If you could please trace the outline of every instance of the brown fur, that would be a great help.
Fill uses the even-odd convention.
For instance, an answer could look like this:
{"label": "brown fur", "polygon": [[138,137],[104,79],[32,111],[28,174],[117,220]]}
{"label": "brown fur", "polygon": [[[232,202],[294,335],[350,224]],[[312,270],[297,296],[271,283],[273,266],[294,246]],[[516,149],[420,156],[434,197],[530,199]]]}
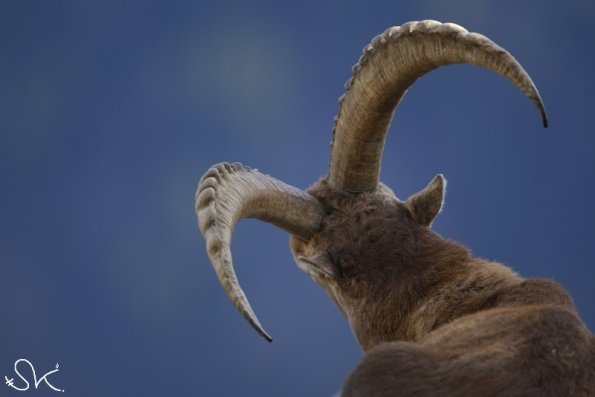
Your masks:
{"label": "brown fur", "polygon": [[[595,396],[595,338],[579,319],[570,297],[557,283],[547,280],[524,279],[505,266],[474,258],[465,247],[441,237],[428,227],[441,205],[443,192],[432,186],[402,202],[383,184],[376,191],[356,194],[333,192],[322,179],[308,190],[327,210],[320,232],[307,242],[292,236],[291,247],[299,266],[308,272],[329,294],[347,318],[358,341],[366,353],[364,359],[346,381],[342,396]],[[429,201],[441,200],[432,206],[422,200],[425,195]]]}

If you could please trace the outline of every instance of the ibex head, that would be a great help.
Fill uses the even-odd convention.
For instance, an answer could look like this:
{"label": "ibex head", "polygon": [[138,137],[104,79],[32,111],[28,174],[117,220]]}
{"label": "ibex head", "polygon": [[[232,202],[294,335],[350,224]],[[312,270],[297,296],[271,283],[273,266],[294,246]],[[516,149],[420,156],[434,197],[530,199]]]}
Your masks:
{"label": "ibex head", "polygon": [[[213,167],[202,177],[197,191],[196,206],[200,228],[206,240],[208,254],[221,284],[236,307],[253,327],[267,340],[272,340],[261,326],[237,280],[230,250],[231,236],[235,223],[246,217],[256,218],[273,224],[290,233],[292,253],[299,267],[313,277],[331,296],[350,322],[356,336],[366,350],[385,337],[389,339],[399,333],[416,332],[409,329],[395,329],[395,325],[403,321],[413,294],[430,289],[448,267],[434,265],[464,260],[469,255],[463,247],[440,238],[428,228],[442,207],[446,181],[439,174],[422,191],[403,201],[399,200],[389,188],[379,182],[380,165],[386,135],[396,108],[408,89],[417,78],[438,67],[458,63],[466,63],[486,67],[507,78],[531,100],[541,113],[543,124],[547,126],[545,110],[536,87],[520,64],[506,51],[482,35],[468,32],[458,25],[427,20],[390,28],[365,47],[346,84],[346,94],[342,96],[335,122],[328,175],[318,181],[305,192],[240,164],[220,164]],[[376,321],[368,321],[366,317],[373,315]]]}

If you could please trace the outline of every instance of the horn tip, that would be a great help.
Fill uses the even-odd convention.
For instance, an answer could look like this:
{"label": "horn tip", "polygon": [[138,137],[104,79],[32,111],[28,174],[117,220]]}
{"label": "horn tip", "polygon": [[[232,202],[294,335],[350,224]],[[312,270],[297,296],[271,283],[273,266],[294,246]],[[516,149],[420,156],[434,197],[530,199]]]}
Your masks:
{"label": "horn tip", "polygon": [[254,328],[263,339],[270,343],[274,340],[272,338],[262,327],[258,326],[255,326]]}
{"label": "horn tip", "polygon": [[533,103],[535,107],[539,112],[541,117],[542,124],[544,128],[547,128],[549,124],[548,118],[545,106],[543,101],[535,85],[531,81],[532,89],[532,94],[527,95]]}
{"label": "horn tip", "polygon": [[549,122],[548,123],[548,118],[546,113],[543,109],[541,113],[543,126],[544,128],[548,128]]}
{"label": "horn tip", "polygon": [[273,340],[271,336],[265,331],[261,324],[249,305],[248,303],[247,306],[243,308],[239,308],[242,313],[244,317],[257,333],[264,339],[268,342],[272,342]]}
{"label": "horn tip", "polygon": [[542,122],[544,128],[547,128],[549,124],[547,113],[544,105],[540,98],[538,98],[537,102],[536,100],[537,107],[540,113]]}

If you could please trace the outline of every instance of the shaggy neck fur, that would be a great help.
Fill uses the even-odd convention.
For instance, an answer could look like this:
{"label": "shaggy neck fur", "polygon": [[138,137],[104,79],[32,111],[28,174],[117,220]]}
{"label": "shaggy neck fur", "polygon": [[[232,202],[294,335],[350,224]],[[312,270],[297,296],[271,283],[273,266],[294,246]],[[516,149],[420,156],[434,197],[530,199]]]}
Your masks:
{"label": "shaggy neck fur", "polygon": [[364,350],[368,350],[383,342],[400,341],[417,341],[424,338],[428,333],[458,317],[495,306],[497,302],[496,297],[506,289],[521,282],[520,277],[504,266],[474,259],[464,247],[443,238],[425,227],[414,230],[413,245],[395,251],[409,251],[404,255],[396,255],[403,259],[393,264],[395,268],[374,280],[373,294],[360,298],[359,302],[351,301],[350,308],[346,314],[356,337]]}

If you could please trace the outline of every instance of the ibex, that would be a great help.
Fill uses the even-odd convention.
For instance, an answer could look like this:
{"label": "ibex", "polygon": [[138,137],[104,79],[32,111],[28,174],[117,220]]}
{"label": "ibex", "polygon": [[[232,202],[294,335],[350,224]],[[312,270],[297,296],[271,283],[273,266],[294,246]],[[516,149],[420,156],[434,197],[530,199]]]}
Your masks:
{"label": "ibex", "polygon": [[209,256],[219,280],[234,305],[262,337],[272,340],[261,326],[239,284],[233,267],[230,245],[232,231],[237,221],[248,216],[271,223],[290,233],[290,248],[299,268],[306,272],[329,294],[348,321],[365,354],[363,360],[344,382],[342,396],[595,396],[595,337],[580,319],[569,295],[555,281],[523,278],[504,265],[473,257],[466,247],[440,236],[429,227],[442,208],[446,182],[442,175],[437,176],[422,190],[403,201],[378,179],[385,137],[397,106],[415,79],[438,67],[462,62],[485,67],[503,75],[527,96],[539,110],[544,126],[548,125],[544,106],[532,79],[512,55],[481,34],[471,33],[456,24],[428,20],[392,27],[373,39],[353,68],[335,118],[328,174],[303,191],[238,163],[215,165],[205,173],[199,184],[195,206]]}

